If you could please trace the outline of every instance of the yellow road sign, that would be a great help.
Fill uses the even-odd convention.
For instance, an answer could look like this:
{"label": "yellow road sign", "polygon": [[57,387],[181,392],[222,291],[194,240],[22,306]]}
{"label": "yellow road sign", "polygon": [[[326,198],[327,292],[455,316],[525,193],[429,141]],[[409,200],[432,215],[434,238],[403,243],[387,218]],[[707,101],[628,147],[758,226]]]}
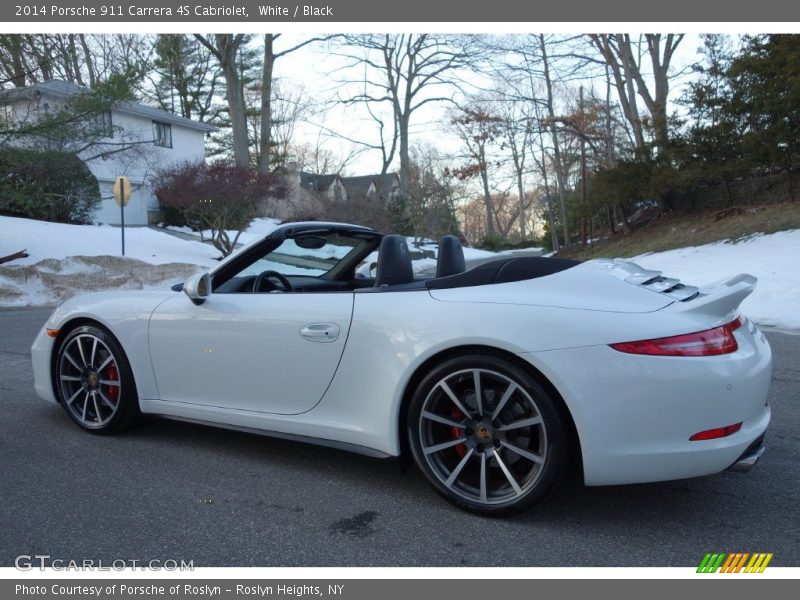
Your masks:
{"label": "yellow road sign", "polygon": [[116,178],[113,189],[114,198],[117,204],[122,207],[127,205],[130,199],[131,193],[131,185],[129,179],[125,176],[121,176]]}

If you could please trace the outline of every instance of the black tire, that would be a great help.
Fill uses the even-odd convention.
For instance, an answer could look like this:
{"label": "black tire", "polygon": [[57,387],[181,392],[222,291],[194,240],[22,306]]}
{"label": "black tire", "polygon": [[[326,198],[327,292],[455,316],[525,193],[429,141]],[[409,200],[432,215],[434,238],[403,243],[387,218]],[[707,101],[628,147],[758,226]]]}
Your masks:
{"label": "black tire", "polygon": [[[449,501],[462,509],[486,516],[505,516],[525,511],[549,494],[569,469],[569,448],[565,425],[553,398],[527,371],[501,357],[489,354],[470,354],[451,358],[435,366],[418,385],[408,406],[407,419],[408,441],[417,465],[436,490]],[[481,389],[480,398],[474,393],[476,381]],[[445,388],[451,391],[461,406],[457,405]]]}
{"label": "black tire", "polygon": [[60,343],[53,370],[56,392],[59,402],[73,421],[84,430],[95,434],[106,435],[121,431],[133,425],[140,417],[137,391],[131,367],[119,342],[106,330],[96,326],[84,325],[71,330]]}

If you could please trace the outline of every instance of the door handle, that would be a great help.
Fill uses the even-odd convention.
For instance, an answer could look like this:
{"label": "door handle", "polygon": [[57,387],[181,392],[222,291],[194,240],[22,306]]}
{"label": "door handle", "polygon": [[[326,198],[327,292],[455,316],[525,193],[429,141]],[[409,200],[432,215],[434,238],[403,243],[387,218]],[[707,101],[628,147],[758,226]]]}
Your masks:
{"label": "door handle", "polygon": [[314,323],[302,327],[299,331],[300,336],[309,341],[324,343],[328,343],[337,340],[340,333],[340,328],[338,324],[324,323]]}

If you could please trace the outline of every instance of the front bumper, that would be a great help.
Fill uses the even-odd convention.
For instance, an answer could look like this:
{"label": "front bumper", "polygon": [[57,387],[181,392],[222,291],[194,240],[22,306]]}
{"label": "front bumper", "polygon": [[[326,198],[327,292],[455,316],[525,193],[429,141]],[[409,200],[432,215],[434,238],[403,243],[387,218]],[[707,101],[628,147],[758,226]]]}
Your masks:
{"label": "front bumper", "polygon": [[52,378],[51,359],[55,340],[47,335],[45,324],[39,332],[33,343],[31,350],[32,365],[34,380],[34,387],[38,396],[47,401],[57,405],[58,401],[53,390]]}

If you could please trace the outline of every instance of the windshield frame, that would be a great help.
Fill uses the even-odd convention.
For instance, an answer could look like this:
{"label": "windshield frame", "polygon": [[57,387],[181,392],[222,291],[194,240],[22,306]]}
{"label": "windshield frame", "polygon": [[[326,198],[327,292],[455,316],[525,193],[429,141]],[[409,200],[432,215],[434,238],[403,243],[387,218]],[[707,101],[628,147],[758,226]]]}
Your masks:
{"label": "windshield frame", "polygon": [[325,223],[304,223],[288,225],[277,229],[261,241],[249,246],[211,272],[212,292],[240,274],[247,268],[266,257],[277,249],[288,239],[310,236],[329,236],[334,234],[359,240],[358,244],[322,275],[289,275],[293,277],[309,277],[327,281],[341,281],[355,270],[355,266],[378,247],[383,235],[373,230],[364,227],[353,225]]}

